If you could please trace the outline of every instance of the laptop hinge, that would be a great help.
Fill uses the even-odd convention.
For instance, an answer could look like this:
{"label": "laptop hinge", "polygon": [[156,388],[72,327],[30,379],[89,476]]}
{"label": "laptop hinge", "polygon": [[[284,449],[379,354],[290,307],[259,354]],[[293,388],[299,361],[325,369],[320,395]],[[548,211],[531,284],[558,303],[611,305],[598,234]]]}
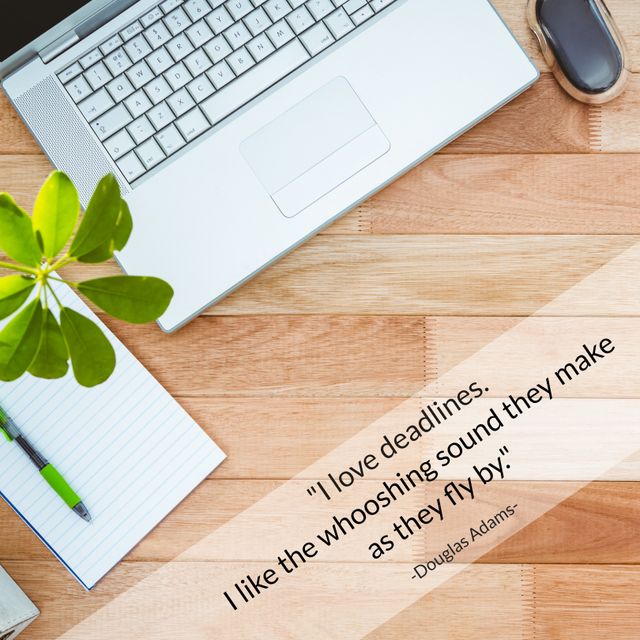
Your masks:
{"label": "laptop hinge", "polygon": [[73,31],[55,42],[40,53],[40,57],[45,64],[50,62],[55,58],[74,45],[80,40],[79,36]]}

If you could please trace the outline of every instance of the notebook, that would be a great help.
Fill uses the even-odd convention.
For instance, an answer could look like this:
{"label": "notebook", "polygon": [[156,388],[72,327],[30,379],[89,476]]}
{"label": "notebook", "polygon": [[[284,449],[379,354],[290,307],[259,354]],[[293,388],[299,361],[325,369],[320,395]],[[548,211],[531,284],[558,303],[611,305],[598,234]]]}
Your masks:
{"label": "notebook", "polygon": [[89,591],[108,572],[223,461],[225,455],[185,411],[89,309],[67,285],[56,285],[56,292],[64,305],[86,314],[99,324],[113,344],[117,359],[116,369],[108,381],[92,389],[81,388],[70,373],[60,380],[46,381],[26,375],[12,383],[0,383],[0,403],[28,438],[62,474],[83,500],[94,521],[89,524],[73,513],[49,487],[19,447],[0,438],[0,494],[82,585]]}

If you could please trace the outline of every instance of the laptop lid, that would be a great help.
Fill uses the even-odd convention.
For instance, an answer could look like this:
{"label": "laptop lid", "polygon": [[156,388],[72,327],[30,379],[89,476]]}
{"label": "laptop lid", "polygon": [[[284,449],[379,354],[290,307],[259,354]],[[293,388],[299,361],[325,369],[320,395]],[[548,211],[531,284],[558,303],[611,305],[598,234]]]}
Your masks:
{"label": "laptop lid", "polygon": [[57,0],[49,2],[34,2],[27,0],[17,0],[12,6],[4,25],[5,29],[0,40],[0,81],[38,55],[47,59],[64,49],[64,45],[78,41],[136,2],[138,0]]}

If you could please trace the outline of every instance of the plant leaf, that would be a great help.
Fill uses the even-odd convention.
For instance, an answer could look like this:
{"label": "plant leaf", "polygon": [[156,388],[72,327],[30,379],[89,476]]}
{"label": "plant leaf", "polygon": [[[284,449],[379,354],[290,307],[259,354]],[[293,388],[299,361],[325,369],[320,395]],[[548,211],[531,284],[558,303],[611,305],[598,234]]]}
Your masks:
{"label": "plant leaf", "polygon": [[163,280],[157,278],[144,276],[127,276],[123,275],[96,279],[79,283],[78,288],[84,295],[109,314],[117,318],[133,323],[142,323],[151,322],[159,318],[166,310],[173,296],[173,290],[170,285]]}
{"label": "plant leaf", "polygon": [[35,299],[30,303],[8,323],[0,333],[0,380],[9,381],[17,379],[26,371],[33,359],[38,349],[42,327],[42,307],[39,299]]}
{"label": "plant leaf", "polygon": [[63,377],[68,372],[68,361],[69,355],[66,343],[58,322],[50,309],[45,309],[42,321],[42,331],[38,350],[34,359],[28,368],[29,373],[35,376],[46,379],[54,379]]}
{"label": "plant leaf", "polygon": [[71,309],[64,307],[60,310],[60,324],[70,355],[75,378],[82,385],[86,387],[93,387],[105,381],[111,374],[115,368],[116,360],[115,353],[111,344],[96,324],[88,318]]}
{"label": "plant leaf", "polygon": [[25,302],[36,283],[35,279],[26,276],[18,275],[11,275],[0,278],[0,320],[6,318],[19,308]]}
{"label": "plant leaf", "polygon": [[115,250],[121,251],[126,245],[130,237],[133,227],[133,222],[129,207],[125,200],[121,200],[120,212],[114,233],[114,246]]}
{"label": "plant leaf", "polygon": [[103,262],[111,258],[115,250],[122,250],[126,244],[131,234],[133,224],[129,208],[125,201],[121,200],[119,215],[111,237],[97,248],[79,258],[79,262],[90,263],[98,263]]}
{"label": "plant leaf", "polygon": [[44,255],[48,258],[54,258],[63,248],[71,236],[78,218],[80,206],[77,190],[67,175],[60,171],[56,171],[51,174],[43,185],[35,202],[32,220],[34,231],[40,238]]}
{"label": "plant leaf", "polygon": [[22,264],[33,267],[38,267],[41,261],[42,253],[33,230],[31,218],[21,209],[17,205],[13,199],[7,193],[0,193],[0,250],[13,259]]}
{"label": "plant leaf", "polygon": [[109,174],[100,181],[89,203],[69,251],[70,256],[78,258],[90,253],[111,238],[119,215],[121,198],[118,183],[113,175]]}

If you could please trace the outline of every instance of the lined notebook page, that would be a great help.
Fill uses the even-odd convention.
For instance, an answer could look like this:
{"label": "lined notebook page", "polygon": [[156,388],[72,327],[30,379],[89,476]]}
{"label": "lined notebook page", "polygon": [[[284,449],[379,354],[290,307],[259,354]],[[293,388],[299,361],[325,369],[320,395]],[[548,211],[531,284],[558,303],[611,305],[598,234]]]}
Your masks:
{"label": "lined notebook page", "polygon": [[115,372],[108,381],[91,390],[80,387],[70,373],[63,379],[51,381],[36,379],[28,375],[13,383],[0,383],[0,403],[32,443],[61,473],[82,499],[94,520],[89,525],[71,511],[47,484],[19,447],[0,437],[0,493],[86,589],[90,589],[201,482],[226,456],[169,394],[97,318],[70,288],[60,284],[55,290],[64,305],[88,315],[104,329],[116,351],[117,364]]}

